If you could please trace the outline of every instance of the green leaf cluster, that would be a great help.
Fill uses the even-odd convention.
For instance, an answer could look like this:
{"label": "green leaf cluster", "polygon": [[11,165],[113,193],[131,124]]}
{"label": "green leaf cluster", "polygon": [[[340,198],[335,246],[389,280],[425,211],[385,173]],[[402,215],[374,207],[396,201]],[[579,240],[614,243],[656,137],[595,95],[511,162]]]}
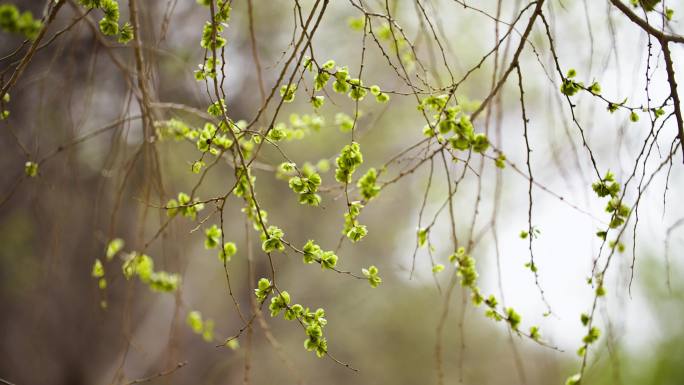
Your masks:
{"label": "green leaf cluster", "polygon": [[[311,311],[308,307],[305,307],[300,304],[291,304],[291,295],[286,291],[282,291],[272,296],[269,308],[271,317],[276,317],[282,313],[285,320],[297,320],[303,325],[307,337],[303,344],[308,351],[314,351],[319,358],[324,356],[327,352],[327,340],[323,335],[323,329],[327,324],[325,317],[325,310],[320,308],[315,311]],[[261,278],[258,283],[258,287],[255,291],[258,301],[264,302],[273,289],[270,281],[265,278]]]}
{"label": "green leaf cluster", "polygon": [[27,161],[24,166],[24,169],[25,175],[32,178],[37,176],[38,174],[38,169],[39,167],[37,163],[32,161]]}
{"label": "green leaf cluster", "polygon": [[220,35],[224,28],[222,24],[218,23],[214,23],[207,21],[203,28],[201,40],[200,44],[202,48],[212,51],[217,50],[222,48],[226,45],[227,41],[225,38]]}
{"label": "green leaf cluster", "polygon": [[210,342],[214,340],[214,321],[210,319],[204,320],[201,313],[198,311],[190,311],[186,318],[186,324],[192,329],[194,333],[202,335],[203,339],[207,342]]}
{"label": "green leaf cluster", "polygon": [[299,176],[292,176],[289,180],[288,185],[292,191],[299,195],[299,204],[307,204],[311,206],[318,206],[322,198],[316,193],[322,181],[320,176],[317,172],[310,170],[303,170]]}
{"label": "green leaf cluster", "polygon": [[255,291],[255,295],[257,299],[260,303],[264,302],[272,290],[273,288],[271,281],[265,278],[261,278],[258,282]]}
{"label": "green leaf cluster", "polygon": [[465,252],[465,248],[459,246],[458,250],[449,257],[451,263],[455,262],[457,266],[457,274],[460,279],[461,286],[473,289],[477,289],[476,285],[478,276],[475,266],[475,260]]}
{"label": "green leaf cluster", "polygon": [[172,274],[164,271],[155,271],[153,259],[145,254],[132,252],[122,265],[123,275],[128,279],[137,276],[141,282],[145,283],[152,291],[163,292],[171,292],[176,291],[180,283],[180,276],[176,274]]}
{"label": "green leaf cluster", "polygon": [[352,182],[352,175],[357,168],[363,163],[363,157],[358,143],[352,142],[351,144],[343,147],[340,154],[336,159],[337,169],[336,167],[335,177],[338,182],[347,184]]}
{"label": "green leaf cluster", "polygon": [[177,199],[171,199],[166,203],[167,214],[170,218],[180,213],[183,216],[191,218],[193,220],[195,220],[198,212],[204,209],[204,203],[199,202],[199,198],[194,198],[191,202],[190,196],[185,193],[181,192],[177,195]]}
{"label": "green leaf cluster", "polygon": [[303,247],[303,262],[309,264],[316,262],[320,264],[322,269],[334,269],[336,265],[338,260],[338,256],[332,251],[326,251],[322,250],[320,246],[316,244],[313,240],[309,240]]}
{"label": "green leaf cluster", "polygon": [[198,65],[199,68],[194,72],[195,79],[198,81],[203,81],[208,78],[212,79],[216,78],[217,72],[217,68],[221,67],[222,63],[221,59],[208,56],[203,64]]}
{"label": "green leaf cluster", "polygon": [[371,168],[357,181],[357,187],[358,187],[362,197],[367,201],[369,201],[374,198],[378,195],[381,189],[377,184],[377,180],[378,174],[376,168]]}
{"label": "green leaf cluster", "polygon": [[204,245],[206,249],[211,249],[215,248],[220,244],[222,235],[222,230],[218,226],[214,224],[205,230],[205,238]]}
{"label": "green leaf cluster", "polygon": [[224,263],[229,262],[233,256],[237,253],[237,247],[235,243],[233,242],[225,242],[221,250],[218,255],[219,260]]}
{"label": "green leaf cluster", "polygon": [[375,266],[371,265],[370,267],[362,269],[362,273],[367,279],[371,287],[375,288],[379,286],[382,281],[382,280],[378,274],[379,272],[378,268]]}
{"label": "green leaf cluster", "polygon": [[30,40],[35,39],[43,25],[40,20],[34,19],[33,14],[29,11],[20,12],[16,6],[11,4],[0,4],[0,29],[5,32],[19,34]]}
{"label": "green leaf cluster", "polygon": [[270,253],[274,251],[284,251],[285,247],[282,240],[284,233],[281,229],[275,226],[269,226],[265,235],[262,232],[262,240],[263,238],[262,246],[262,250],[267,253]]}
{"label": "green leaf cluster", "polygon": [[[608,171],[604,177],[599,181],[592,184],[592,188],[598,197],[610,197],[605,209],[612,216],[608,227],[615,229],[624,223],[630,212],[630,208],[623,203],[619,195],[622,186],[616,181],[613,172]],[[605,240],[606,235],[606,231],[601,231],[596,235]]]}
{"label": "green leaf cluster", "polygon": [[125,244],[124,240],[120,238],[115,238],[108,243],[106,247],[105,255],[108,261],[111,261],[114,257],[117,254],[122,250]]}
{"label": "green leaf cluster", "polygon": [[287,84],[289,85],[285,85],[281,86],[280,90],[280,94],[283,99],[284,103],[290,103],[294,101],[296,93],[297,88],[297,84]]}
{"label": "green leaf cluster", "polygon": [[561,93],[568,96],[572,96],[574,95],[584,88],[584,84],[581,82],[577,82],[572,79],[577,75],[575,69],[570,69],[567,73],[565,78],[563,80],[560,89]]}
{"label": "green leaf cluster", "polygon": [[360,240],[367,235],[368,231],[366,226],[359,223],[357,219],[360,214],[361,210],[363,206],[360,201],[355,201],[350,203],[349,210],[344,214],[345,222],[343,230],[343,234],[347,236],[352,242],[356,242]]}
{"label": "green leaf cluster", "polygon": [[417,108],[422,111],[434,111],[433,122],[423,128],[423,132],[425,136],[432,137],[439,133],[439,140],[447,140],[450,146],[455,149],[462,151],[471,150],[479,153],[483,153],[488,149],[490,144],[487,136],[482,133],[474,133],[474,127],[469,116],[463,112],[461,105],[451,106],[446,105],[449,99],[449,95],[440,95],[423,98]]}
{"label": "green leaf cluster", "polygon": [[110,36],[114,36],[118,35],[118,43],[126,44],[134,38],[134,33],[133,26],[128,22],[127,22],[120,26],[120,15],[119,4],[117,0],[79,0],[80,4],[89,9],[100,9],[103,13],[103,17],[98,24],[101,32],[105,35]]}

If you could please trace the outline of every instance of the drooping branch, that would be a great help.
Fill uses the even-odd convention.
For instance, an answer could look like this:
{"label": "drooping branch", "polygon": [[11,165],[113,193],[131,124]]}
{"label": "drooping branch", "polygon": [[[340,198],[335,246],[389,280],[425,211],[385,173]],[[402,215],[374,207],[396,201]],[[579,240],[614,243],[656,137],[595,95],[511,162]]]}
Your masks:
{"label": "drooping branch", "polygon": [[[684,144],[684,120],[682,116],[681,103],[678,92],[673,63],[669,46],[667,40],[661,40],[661,42],[668,80],[670,88],[670,96],[673,100],[675,117],[678,125],[678,135],[680,142]],[[683,155],[684,157],[684,150]]]}
{"label": "drooping branch", "polygon": [[39,49],[40,43],[45,35],[50,25],[65,2],[66,1],[57,1],[53,5],[48,14],[43,25],[35,39],[24,56],[19,64],[6,84],[3,85],[0,91],[0,97],[6,94],[9,90],[15,84],[30,62],[37,50]]}
{"label": "drooping branch", "polygon": [[684,43],[684,36],[673,34],[668,34],[652,26],[633,12],[627,5],[618,0],[610,0],[611,3],[633,22],[646,32],[661,41],[681,43]]}
{"label": "drooping branch", "polygon": [[[684,43],[684,36],[673,34],[668,34],[654,27],[634,13],[630,8],[619,0],[611,0],[609,1],[634,23],[647,33],[657,39],[662,47],[666,68],[668,80],[670,87],[670,96],[673,100],[675,117],[676,117],[678,128],[678,135],[680,142],[684,143],[684,121],[682,115],[680,99],[678,94],[677,87],[669,45],[670,42],[679,43]],[[684,150],[683,152],[683,162],[684,160]]]}
{"label": "drooping branch", "polygon": [[489,103],[500,90],[513,70],[517,67],[519,58],[530,34],[537,18],[542,12],[542,8],[545,0],[539,0],[529,20],[526,28],[522,36],[519,44],[515,52],[508,68],[504,73],[494,89],[490,93],[481,104],[475,112],[471,116],[472,121],[486,108]]}

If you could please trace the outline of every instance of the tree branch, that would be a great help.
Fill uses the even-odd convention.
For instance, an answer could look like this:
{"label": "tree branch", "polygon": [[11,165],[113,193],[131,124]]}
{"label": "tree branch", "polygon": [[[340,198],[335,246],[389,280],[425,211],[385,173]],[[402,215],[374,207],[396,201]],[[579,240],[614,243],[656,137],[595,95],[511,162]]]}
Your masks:
{"label": "tree branch", "polygon": [[2,86],[0,93],[0,97],[4,96],[17,81],[24,71],[30,62],[33,56],[39,48],[39,45],[41,41],[58,12],[65,2],[66,1],[57,1],[52,7],[40,31],[31,45],[29,49],[19,64],[6,84]]}
{"label": "tree branch", "polygon": [[634,23],[636,24],[646,32],[661,41],[673,42],[680,43],[684,43],[684,36],[676,35],[673,34],[671,35],[659,30],[652,26],[646,21],[641,18],[632,11],[627,5],[623,3],[619,0],[610,0],[611,3],[617,8]]}
{"label": "tree branch", "polygon": [[518,66],[519,57],[524,47],[531,32],[536,19],[542,12],[542,7],[544,3],[544,0],[539,0],[538,2],[523,34],[509,66],[495,87],[477,109],[471,116],[471,120],[475,120],[478,115],[482,112],[493,98],[499,91],[512,71]]}
{"label": "tree branch", "polygon": [[[684,120],[682,116],[681,103],[677,90],[677,86],[671,53],[669,48],[668,41],[662,40],[660,42],[662,47],[668,80],[670,87],[670,96],[673,100],[674,108],[674,112],[678,127],[678,136],[680,141],[684,146]],[[684,156],[684,149],[683,152],[683,158]]]}

